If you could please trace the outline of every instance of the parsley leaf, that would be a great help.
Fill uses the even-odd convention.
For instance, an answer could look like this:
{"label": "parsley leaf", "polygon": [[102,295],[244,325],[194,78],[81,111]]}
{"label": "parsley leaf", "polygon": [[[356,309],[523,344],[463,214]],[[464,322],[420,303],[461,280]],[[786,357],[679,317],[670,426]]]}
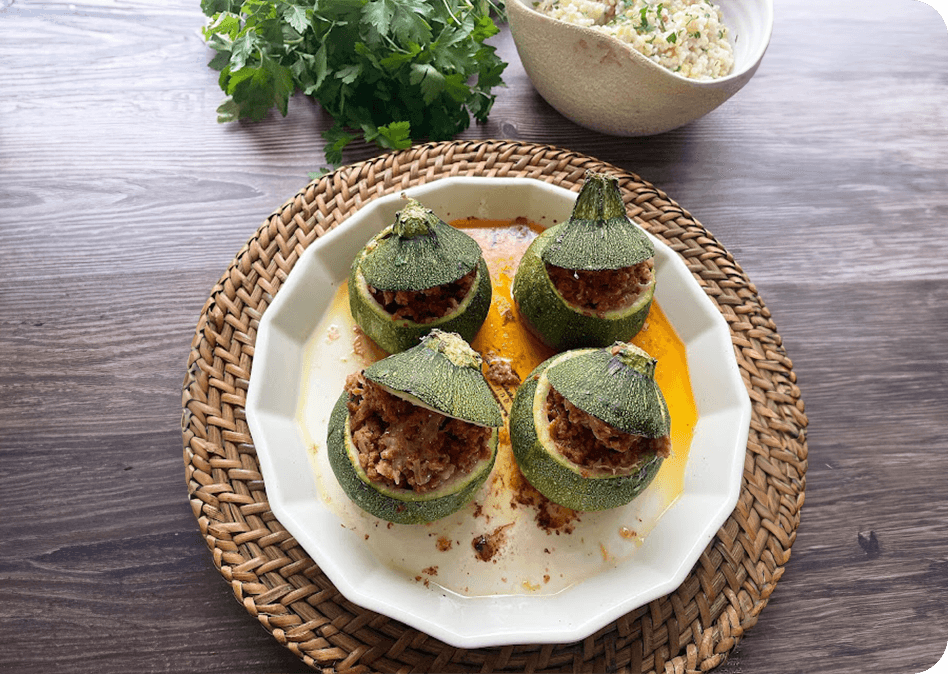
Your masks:
{"label": "parsley leaf", "polygon": [[220,72],[219,85],[227,97],[218,109],[219,122],[264,119],[274,107],[286,116],[289,97],[298,91],[315,99],[333,118],[335,125],[324,134],[326,160],[333,165],[341,164],[343,148],[360,136],[384,149],[404,149],[417,139],[446,140],[467,128],[473,119],[486,121],[495,99],[494,88],[504,86],[502,75],[507,65],[486,41],[498,32],[494,17],[504,19],[501,0],[200,0],[203,13],[211,19],[202,31],[206,42],[216,53],[208,66]]}
{"label": "parsley leaf", "polygon": [[409,135],[410,127],[409,122],[394,122],[390,124],[381,126],[377,128],[377,137],[373,138],[381,147],[396,150],[405,149],[411,146],[411,139]]}
{"label": "parsley leaf", "polygon": [[295,5],[285,5],[283,9],[283,19],[300,35],[304,32],[309,25],[311,10]]}

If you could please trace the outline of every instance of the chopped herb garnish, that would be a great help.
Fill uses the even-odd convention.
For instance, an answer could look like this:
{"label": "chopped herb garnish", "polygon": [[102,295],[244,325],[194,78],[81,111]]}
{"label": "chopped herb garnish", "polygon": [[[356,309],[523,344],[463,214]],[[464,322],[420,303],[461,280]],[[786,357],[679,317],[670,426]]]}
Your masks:
{"label": "chopped herb garnish", "polygon": [[647,15],[648,7],[646,6],[640,10],[640,24],[636,29],[642,32],[648,32],[654,28],[648,23]]}

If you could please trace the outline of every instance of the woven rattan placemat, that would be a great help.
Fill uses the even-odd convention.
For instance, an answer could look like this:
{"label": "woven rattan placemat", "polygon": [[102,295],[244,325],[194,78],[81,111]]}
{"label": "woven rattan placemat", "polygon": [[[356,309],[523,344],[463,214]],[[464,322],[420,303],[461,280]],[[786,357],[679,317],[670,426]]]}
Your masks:
{"label": "woven rattan placemat", "polygon": [[[705,671],[720,664],[759,615],[781,576],[796,535],[805,489],[807,420],[796,378],[776,328],[756,289],[726,249],[684,209],[642,178],[582,154],[550,146],[504,141],[430,143],[344,167],[313,181],[271,215],[243,247],[211,292],[197,324],[184,381],[182,424],[186,478],[191,505],[214,561],[239,601],[274,637],[313,668],[331,671],[465,671],[682,672]],[[365,203],[398,190],[454,175],[530,177],[578,190],[588,169],[617,175],[629,213],[680,255],[729,323],[738,364],[753,404],[741,495],[738,504],[678,590],[632,612],[580,642],[554,645],[526,645],[466,650],[454,648],[401,623],[347,602],[272,514],[244,414],[258,321],[306,247]]]}

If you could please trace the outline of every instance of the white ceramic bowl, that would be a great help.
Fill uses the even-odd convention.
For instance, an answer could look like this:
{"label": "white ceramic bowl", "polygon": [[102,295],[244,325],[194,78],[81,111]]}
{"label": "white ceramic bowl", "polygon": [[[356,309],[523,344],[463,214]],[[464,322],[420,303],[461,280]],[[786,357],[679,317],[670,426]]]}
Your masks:
{"label": "white ceramic bowl", "polygon": [[620,40],[593,29],[574,25],[543,15],[532,8],[532,0],[510,0],[507,4],[509,26],[524,69],[542,97],[568,119],[589,129],[617,136],[653,135],[677,128],[714,110],[741,89],[755,73],[769,44],[774,20],[773,0],[720,0],[723,22],[729,29],[735,60],[734,68],[729,76],[707,81],[693,80],[677,74],[654,62]]}
{"label": "white ceramic bowl", "polygon": [[[677,589],[735,506],[739,496],[750,417],[750,401],[738,369],[727,323],[676,253],[656,239],[657,301],[684,344],[698,417],[687,458],[681,469],[681,491],[667,507],[659,499],[657,481],[626,509],[584,514],[571,535],[553,536],[535,526],[530,508],[518,509],[528,540],[518,539],[493,564],[476,560],[470,544],[479,527],[503,525],[500,515],[488,526],[469,512],[428,525],[394,525],[390,527],[358,509],[344,496],[328,465],[325,439],[330,408],[340,394],[347,374],[363,366],[353,351],[348,304],[339,300],[351,260],[369,238],[389,223],[405,202],[400,193],[372,200],[306,249],[260,322],[246,405],[247,418],[273,513],[347,599],[427,633],[457,647],[470,648],[522,643],[562,643],[583,639],[632,610]],[[522,215],[546,227],[568,218],[577,194],[531,178],[443,178],[407,191],[447,221],[468,216],[508,220]],[[639,521],[640,540],[606,542],[626,552],[606,563],[601,535],[616,535],[622,522]],[[520,578],[539,578],[551,564],[560,564],[550,585],[520,583]],[[445,587],[466,573],[467,593]],[[435,547],[445,531],[455,543],[448,552]],[[649,511],[649,503],[658,503],[661,509]],[[559,578],[563,571],[580,576]]]}

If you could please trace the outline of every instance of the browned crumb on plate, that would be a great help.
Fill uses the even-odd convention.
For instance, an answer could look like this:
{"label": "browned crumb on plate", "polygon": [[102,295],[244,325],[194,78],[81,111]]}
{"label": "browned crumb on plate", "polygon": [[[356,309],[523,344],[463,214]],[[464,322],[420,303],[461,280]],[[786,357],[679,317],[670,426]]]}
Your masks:
{"label": "browned crumb on plate", "polygon": [[476,558],[483,562],[492,561],[496,561],[494,558],[501,550],[506,541],[506,529],[513,524],[509,523],[496,528],[491,533],[478,535],[472,541],[472,545],[475,551]]}
{"label": "browned crumb on plate", "polygon": [[352,348],[353,352],[362,362],[367,364],[375,362],[389,355],[383,350],[369,337],[363,332],[360,326],[356,325],[353,328],[353,337]]}
{"label": "browned crumb on plate", "polygon": [[488,381],[500,387],[507,387],[516,388],[521,382],[520,378],[513,369],[509,360],[492,353],[485,355],[485,360],[487,367],[486,377]]}
{"label": "browned crumb on plate", "polygon": [[571,534],[580,518],[580,513],[551,501],[532,486],[518,469],[516,476],[511,485],[511,506],[516,507],[521,505],[535,508],[535,522],[539,528],[548,534]]}

